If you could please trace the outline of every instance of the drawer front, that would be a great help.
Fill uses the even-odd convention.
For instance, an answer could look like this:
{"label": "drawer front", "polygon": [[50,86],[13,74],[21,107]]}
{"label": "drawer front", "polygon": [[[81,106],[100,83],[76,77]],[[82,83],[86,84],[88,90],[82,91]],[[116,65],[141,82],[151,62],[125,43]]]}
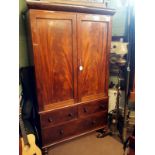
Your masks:
{"label": "drawer front", "polygon": [[95,101],[87,103],[86,103],[79,105],[78,109],[79,107],[79,116],[82,117],[95,113],[103,111],[107,111],[108,109],[108,101],[106,100],[98,100],[100,101]]}
{"label": "drawer front", "polygon": [[103,112],[93,116],[87,117],[87,118],[74,121],[61,125],[53,127],[47,128],[42,129],[42,142],[44,146],[50,144],[61,141],[62,140],[66,140],[64,139],[71,138],[73,136],[78,136],[78,135],[92,130],[99,127],[102,127],[107,124],[107,112]]}
{"label": "drawer front", "polygon": [[78,114],[77,107],[68,107],[70,108],[65,108],[57,110],[51,111],[53,112],[48,112],[41,114],[40,115],[41,124],[42,128],[51,126],[61,123],[72,120],[77,119]]}

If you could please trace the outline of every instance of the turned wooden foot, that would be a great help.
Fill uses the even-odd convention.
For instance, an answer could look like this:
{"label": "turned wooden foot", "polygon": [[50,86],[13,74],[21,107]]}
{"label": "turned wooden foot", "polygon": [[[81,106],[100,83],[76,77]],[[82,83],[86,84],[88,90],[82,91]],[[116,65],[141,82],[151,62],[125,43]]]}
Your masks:
{"label": "turned wooden foot", "polygon": [[42,151],[43,155],[48,155],[48,150],[49,149],[46,148],[42,149]]}

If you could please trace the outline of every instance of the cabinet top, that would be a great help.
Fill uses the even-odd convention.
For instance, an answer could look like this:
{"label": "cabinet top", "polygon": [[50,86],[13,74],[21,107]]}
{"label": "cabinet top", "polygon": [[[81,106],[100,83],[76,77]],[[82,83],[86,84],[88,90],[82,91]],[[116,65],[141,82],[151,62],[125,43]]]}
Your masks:
{"label": "cabinet top", "polygon": [[114,15],[115,11],[115,9],[103,8],[103,7],[87,6],[81,5],[65,4],[58,3],[43,1],[27,0],[26,1],[28,8],[29,9],[37,9],[44,10],[59,11],[76,12],[84,13],[101,14],[106,15],[110,15],[110,16]]}

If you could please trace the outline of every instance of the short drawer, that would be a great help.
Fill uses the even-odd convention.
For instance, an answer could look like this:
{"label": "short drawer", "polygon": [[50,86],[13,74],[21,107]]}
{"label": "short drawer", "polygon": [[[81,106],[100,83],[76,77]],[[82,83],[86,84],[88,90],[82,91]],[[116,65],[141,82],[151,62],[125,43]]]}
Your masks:
{"label": "short drawer", "polygon": [[72,120],[77,119],[78,114],[77,107],[67,107],[69,108],[58,109],[60,110],[55,110],[53,111],[40,114],[41,128],[42,126],[42,128],[51,126],[56,125],[60,123],[62,123]]}
{"label": "short drawer", "polygon": [[42,142],[44,146],[47,145],[54,143],[58,143],[63,140],[67,140],[68,139],[79,135],[82,134],[92,131],[96,129],[101,128],[107,124],[107,112],[102,112],[92,116],[86,118],[73,121],[72,122],[61,125],[56,126],[54,127],[46,128],[42,129]]}
{"label": "short drawer", "polygon": [[79,116],[82,117],[92,114],[103,111],[107,111],[108,109],[108,101],[106,100],[97,100],[99,101],[95,101],[87,103],[86,103],[79,105],[78,109],[79,111]]}

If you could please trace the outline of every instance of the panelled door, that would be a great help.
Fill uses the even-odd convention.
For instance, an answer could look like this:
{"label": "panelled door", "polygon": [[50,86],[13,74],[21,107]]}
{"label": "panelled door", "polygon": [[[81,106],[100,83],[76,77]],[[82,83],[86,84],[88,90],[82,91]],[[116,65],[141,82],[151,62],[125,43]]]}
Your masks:
{"label": "panelled door", "polygon": [[108,31],[110,19],[110,17],[101,15],[82,14],[78,14],[77,17],[77,24],[78,46],[78,94],[81,102],[105,97],[106,94],[107,96],[107,89],[106,89],[108,81],[107,80],[107,54],[108,46],[107,48],[108,38]]}
{"label": "panelled door", "polygon": [[76,14],[72,13],[60,12],[48,11],[30,10],[29,15],[30,13],[30,22],[32,33],[32,37],[34,57],[35,70],[38,102],[39,102],[41,109],[39,110],[46,110],[55,103],[57,104],[74,103],[77,96],[77,61],[76,38]]}

